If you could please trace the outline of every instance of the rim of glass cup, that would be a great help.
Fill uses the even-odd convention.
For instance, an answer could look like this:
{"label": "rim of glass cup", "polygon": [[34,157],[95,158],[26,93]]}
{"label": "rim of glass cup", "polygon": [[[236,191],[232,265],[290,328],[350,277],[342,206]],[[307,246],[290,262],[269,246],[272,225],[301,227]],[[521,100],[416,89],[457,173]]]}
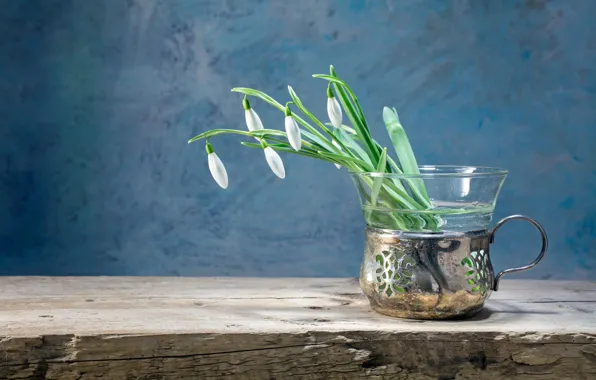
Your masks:
{"label": "rim of glass cup", "polygon": [[508,170],[506,169],[496,167],[476,166],[441,165],[440,165],[419,165],[420,174],[405,174],[395,173],[373,172],[363,172],[349,171],[351,175],[361,177],[378,177],[402,179],[425,179],[441,177],[462,178],[491,177],[504,176],[508,174]]}

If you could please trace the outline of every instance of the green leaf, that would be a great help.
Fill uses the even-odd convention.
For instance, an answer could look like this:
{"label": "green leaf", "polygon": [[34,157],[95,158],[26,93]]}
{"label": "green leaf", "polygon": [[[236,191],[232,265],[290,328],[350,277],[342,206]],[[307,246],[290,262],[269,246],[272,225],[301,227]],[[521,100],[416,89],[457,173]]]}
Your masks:
{"label": "green leaf", "polygon": [[383,107],[383,120],[401,165],[401,169],[404,174],[420,174],[418,165],[407,136],[403,127],[400,122],[396,112],[387,107]]}
{"label": "green leaf", "polygon": [[[349,86],[345,82],[338,78],[332,66],[330,70],[331,75],[319,74],[312,75],[313,77],[327,80],[332,82],[339,101],[347,116],[358,135],[364,143],[364,149],[369,155],[373,164],[377,165],[379,157],[379,152],[372,139],[366,120],[358,102],[357,98]],[[354,105],[352,104],[352,100],[354,101]]]}
{"label": "green leaf", "polygon": [[473,270],[469,270],[471,271],[466,272],[465,276],[467,277],[472,275],[476,272]]}
{"label": "green leaf", "polygon": [[373,166],[371,162],[370,158],[358,143],[351,138],[344,130],[340,129],[334,128],[332,133],[333,133],[335,137],[339,140],[358,157],[365,162],[370,166],[370,170],[372,171]]}
{"label": "green leaf", "polygon": [[[356,155],[360,157],[364,161],[368,163],[372,166],[371,160],[367,153],[363,149],[358,142],[363,140],[356,135],[354,130],[344,125],[343,124],[341,129],[334,128],[332,133],[336,136],[346,145],[346,147],[354,151]],[[387,173],[392,171],[402,175],[402,171],[392,158],[387,154],[387,162],[389,165],[387,168]],[[390,179],[401,193],[408,194],[404,186],[398,178],[392,178]],[[374,143],[381,152],[383,149],[380,144],[373,140]],[[433,219],[427,224],[435,225],[436,223]],[[325,124],[332,127],[332,123],[327,123]]]}
{"label": "green leaf", "polygon": [[[303,129],[301,129],[301,134],[308,139],[312,141],[313,145],[320,148],[321,149],[328,150],[327,146],[329,145],[329,144],[322,142],[320,138],[308,131]],[[329,141],[327,140],[325,139],[325,141]],[[320,143],[318,142],[316,141],[320,141]]]}
{"label": "green leaf", "polygon": [[[397,156],[399,160],[402,172],[407,175],[412,174],[420,174],[417,162],[405,131],[399,120],[397,112],[387,107],[383,107],[383,120],[395,150]],[[408,181],[414,193],[419,195],[420,198],[430,205],[430,203],[424,183],[421,179],[410,179]]]}
{"label": "green leaf", "polygon": [[404,174],[420,174],[418,165],[407,136],[403,127],[400,122],[396,112],[387,107],[383,107],[383,119],[390,138],[401,165],[401,169]]}
{"label": "green leaf", "polygon": [[[357,134],[356,131],[348,126],[342,124],[341,129],[346,132],[352,135],[356,135]],[[334,127],[332,123],[328,122],[323,124],[327,125],[326,126],[330,127]]]}

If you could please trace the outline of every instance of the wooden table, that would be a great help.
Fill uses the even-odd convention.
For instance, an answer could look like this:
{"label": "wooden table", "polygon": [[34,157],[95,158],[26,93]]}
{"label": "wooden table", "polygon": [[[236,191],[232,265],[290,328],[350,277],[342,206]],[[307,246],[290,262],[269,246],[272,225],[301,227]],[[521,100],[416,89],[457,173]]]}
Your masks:
{"label": "wooden table", "polygon": [[392,319],[372,312],[355,279],[299,279],[116,277],[0,277],[0,379],[350,379],[354,378],[419,380],[476,379],[596,379],[596,284],[592,282],[503,281],[501,290],[493,294],[484,311],[472,320],[432,322]]}

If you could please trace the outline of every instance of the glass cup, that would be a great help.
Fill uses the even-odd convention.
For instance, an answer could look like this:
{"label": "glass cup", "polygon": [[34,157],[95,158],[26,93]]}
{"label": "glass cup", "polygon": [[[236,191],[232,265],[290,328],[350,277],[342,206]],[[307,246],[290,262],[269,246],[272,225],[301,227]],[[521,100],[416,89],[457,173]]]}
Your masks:
{"label": "glass cup", "polygon": [[[499,221],[494,227],[489,228],[498,196],[507,174],[507,170],[496,168],[456,166],[420,166],[420,174],[410,175],[395,173],[352,173],[352,177],[358,191],[366,224],[366,243],[360,278],[360,284],[373,309],[383,314],[405,318],[440,319],[473,315],[480,311],[491,292],[497,290],[499,281],[503,274],[531,269],[541,260],[547,249],[547,236],[542,226],[530,218],[520,215],[511,216]],[[515,219],[526,220],[536,227],[542,235],[542,248],[537,258],[527,266],[504,270],[495,276],[490,259],[490,246],[498,229],[506,222]]]}

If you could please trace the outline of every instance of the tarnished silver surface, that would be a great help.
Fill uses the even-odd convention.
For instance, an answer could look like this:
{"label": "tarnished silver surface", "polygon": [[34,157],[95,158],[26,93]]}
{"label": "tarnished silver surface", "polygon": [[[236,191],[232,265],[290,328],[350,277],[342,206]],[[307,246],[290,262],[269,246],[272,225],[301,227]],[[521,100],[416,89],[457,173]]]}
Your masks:
{"label": "tarnished silver surface", "polygon": [[[497,289],[498,281],[503,274],[532,268],[541,260],[547,248],[547,239],[543,228],[532,219],[518,215],[502,219],[493,229],[469,232],[416,233],[379,229],[367,227],[364,259],[361,267],[360,282],[361,288],[370,301],[372,308],[379,313],[398,317],[422,319],[442,319],[473,315],[480,310],[492,291]],[[496,281],[490,258],[490,244],[494,239],[494,234],[505,222],[516,219],[527,220],[538,228],[542,235],[543,247],[535,262],[523,267],[508,269],[497,274]]]}

